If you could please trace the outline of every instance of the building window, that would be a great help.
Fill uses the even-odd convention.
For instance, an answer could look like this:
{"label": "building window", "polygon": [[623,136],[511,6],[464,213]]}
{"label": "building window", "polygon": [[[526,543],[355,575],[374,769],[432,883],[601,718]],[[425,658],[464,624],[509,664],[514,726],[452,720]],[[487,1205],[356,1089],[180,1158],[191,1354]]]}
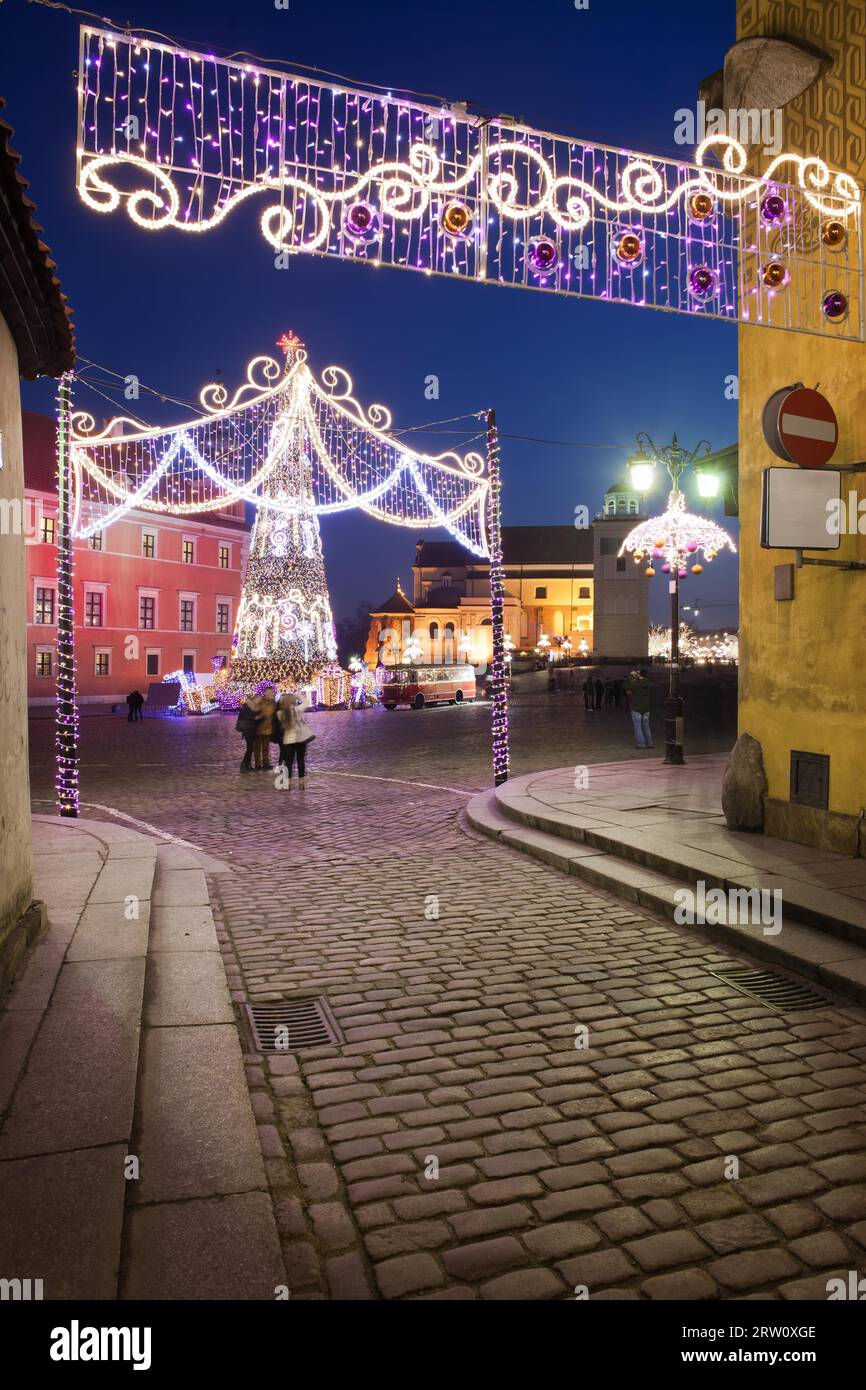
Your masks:
{"label": "building window", "polygon": [[89,539],[89,548],[94,551],[103,551],[103,533],[99,531],[93,534]]}
{"label": "building window", "polygon": [[548,591],[546,586],[536,586],[535,591],[535,599],[542,599],[546,600],[548,595]]}
{"label": "building window", "polygon": [[56,532],[56,519],[52,516],[46,516],[42,515],[40,526],[40,543],[54,544]]}
{"label": "building window", "polygon": [[35,593],[35,623],[39,625],[53,625],[55,618],[55,591],[53,587],[37,587]]}
{"label": "building window", "polygon": [[218,555],[219,557],[218,562],[221,569],[230,569],[230,547],[226,544],[220,544]]}
{"label": "building window", "polygon": [[139,599],[139,628],[145,630],[151,630],[155,628],[155,597],[149,596],[141,595]]}
{"label": "building window", "polygon": [[230,604],[227,602],[217,602],[217,633],[225,634],[229,632],[230,614]]}
{"label": "building window", "polygon": [[190,632],[194,630],[194,609],[195,605],[193,599],[181,599],[180,604],[180,631]]}
{"label": "building window", "polygon": [[37,677],[45,677],[50,678],[53,674],[53,651],[51,648],[39,647],[36,650],[36,664],[35,673]]}
{"label": "building window", "polygon": [[442,574],[440,582],[441,587],[451,587],[452,583],[452,575],[447,572]]}
{"label": "building window", "polygon": [[159,651],[148,651],[146,654],[146,675],[155,677],[159,675],[160,655]]}
{"label": "building window", "polygon": [[591,596],[590,586],[581,586],[579,589],[579,599],[589,599]]}
{"label": "building window", "polygon": [[183,655],[183,671],[186,673],[193,673],[195,669],[195,652],[185,652]]}
{"label": "building window", "polygon": [[600,555],[607,555],[616,554],[619,549],[621,542],[617,539],[613,537],[607,537],[603,536],[600,540]]}
{"label": "building window", "polygon": [[626,570],[626,557],[617,557],[616,564],[616,571],[623,574]]}
{"label": "building window", "polygon": [[156,544],[156,532],[143,530],[141,534],[141,551],[142,557],[150,559],[155,558]]}
{"label": "building window", "polygon": [[85,593],[85,626],[100,627],[104,625],[103,593],[99,591],[93,591]]}
{"label": "building window", "polygon": [[95,656],[94,672],[95,676],[104,676],[106,677],[110,675],[110,649],[96,649]]}
{"label": "building window", "polygon": [[182,542],[182,561],[187,564],[195,564],[195,544],[193,540],[184,538]]}

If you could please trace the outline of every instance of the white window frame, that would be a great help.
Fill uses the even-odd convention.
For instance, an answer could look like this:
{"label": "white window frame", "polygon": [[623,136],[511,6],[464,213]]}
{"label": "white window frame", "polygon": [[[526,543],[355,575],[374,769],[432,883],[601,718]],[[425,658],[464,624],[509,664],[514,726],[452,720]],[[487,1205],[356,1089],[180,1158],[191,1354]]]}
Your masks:
{"label": "white window frame", "polygon": [[181,670],[185,670],[184,663],[186,658],[189,657],[192,659],[192,664],[189,671],[195,672],[197,655],[197,649],[182,649],[181,654]]}
{"label": "white window frame", "polygon": [[[108,627],[108,594],[109,584],[85,581],[83,585],[83,603],[82,610],[83,625],[90,630],[96,631]],[[98,625],[86,624],[87,596],[97,593],[102,596],[101,615],[102,622]]]}
{"label": "white window frame", "polygon": [[[220,541],[218,544],[217,558],[218,562],[218,568],[222,570],[230,570],[232,567],[231,563],[232,555],[232,548],[231,543]],[[226,551],[227,562],[224,566],[222,563],[222,552]]]}
{"label": "white window frame", "polygon": [[[144,632],[156,632],[159,627],[159,602],[160,590],[146,587],[139,587],[137,595],[138,610],[137,615],[137,631]],[[154,599],[154,622],[151,628],[143,627],[141,623],[141,599]]]}
{"label": "white window frame", "polygon": [[[111,677],[113,661],[113,649],[110,647],[95,647],[93,659],[93,672],[94,678],[107,679]],[[97,658],[101,655],[107,655],[108,659],[108,667],[107,672],[103,673],[99,672],[97,668],[98,662]]]}
{"label": "white window frame", "polygon": [[[34,675],[37,679],[53,679],[56,674],[55,660],[56,652],[56,647],[52,645],[36,645],[35,652]],[[48,675],[39,671],[39,657],[46,654],[49,656],[50,660],[51,669]]]}
{"label": "white window frame", "polygon": [[[140,538],[140,558],[153,559],[157,559],[158,545],[158,529],[154,527],[141,527]],[[145,549],[145,537],[153,537],[153,556],[147,556]]]}
{"label": "white window frame", "polygon": [[[180,592],[178,596],[178,632],[198,632],[198,601],[199,595],[196,593]],[[185,629],[182,625],[182,604],[185,602],[192,602],[193,608],[193,624],[191,629]]]}
{"label": "white window frame", "polygon": [[[232,631],[232,623],[233,619],[232,608],[232,597],[229,595],[217,595],[215,599],[215,623],[214,630],[217,635],[230,635]],[[219,607],[221,604],[226,605],[228,609],[228,625],[224,632],[219,629]]]}
{"label": "white window frame", "polygon": [[[161,675],[162,661],[162,648],[145,647],[144,651],[145,663],[145,675],[151,678],[157,678]],[[153,673],[148,672],[147,667],[148,658],[155,655],[157,659],[157,671]]]}
{"label": "white window frame", "polygon": [[[57,579],[36,577],[33,581],[32,604],[32,625],[41,628],[57,627],[58,607]],[[51,589],[54,595],[53,610],[53,619],[51,623],[37,622],[37,594],[39,589]]]}
{"label": "white window frame", "polygon": [[[192,535],[184,534],[181,539],[181,562],[185,564],[194,565],[197,563],[197,537]],[[187,544],[191,545],[192,549],[192,557],[188,560],[185,558],[184,551]]]}
{"label": "white window frame", "polygon": [[[57,517],[56,513],[48,512],[42,509],[39,521],[39,543],[52,545],[56,544],[57,532]],[[52,530],[52,537],[50,540],[45,538],[43,534],[44,530],[50,523]]]}

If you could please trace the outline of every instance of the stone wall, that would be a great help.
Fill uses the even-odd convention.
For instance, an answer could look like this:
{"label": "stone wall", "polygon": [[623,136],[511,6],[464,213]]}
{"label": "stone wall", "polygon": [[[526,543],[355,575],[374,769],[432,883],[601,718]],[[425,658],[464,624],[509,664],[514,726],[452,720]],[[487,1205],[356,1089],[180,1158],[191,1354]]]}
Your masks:
{"label": "stone wall", "polygon": [[[16,523],[17,507],[4,505],[0,511],[0,996],[5,989],[32,941],[32,914],[25,918],[32,901],[32,876],[26,684],[26,586],[25,541],[21,525]],[[5,321],[0,316],[0,439],[3,465],[0,469],[0,499],[5,504],[23,500],[23,469],[18,362],[15,346]]]}

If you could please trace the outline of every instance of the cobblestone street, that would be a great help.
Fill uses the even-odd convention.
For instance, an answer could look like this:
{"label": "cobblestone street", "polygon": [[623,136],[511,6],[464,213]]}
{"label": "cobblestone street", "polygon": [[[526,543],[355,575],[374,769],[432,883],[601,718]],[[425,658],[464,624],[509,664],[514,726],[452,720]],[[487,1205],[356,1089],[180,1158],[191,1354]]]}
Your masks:
{"label": "cobblestone street", "polygon": [[[575,1297],[649,1299],[827,1299],[827,1279],[861,1268],[866,1237],[866,1015],[832,999],[814,1011],[779,1013],[734,990],[711,973],[737,959],[693,929],[674,927],[471,831],[462,817],[468,793],[490,784],[486,708],[319,714],[307,789],[276,790],[269,774],[238,775],[239,745],[232,718],[150,720],[133,727],[119,716],[83,719],[82,801],[97,819],[111,807],[218,856],[234,868],[209,880],[237,1004],[324,994],[345,1039],[340,1044],[262,1059],[244,1038],[251,1092],[294,1298],[558,1299]],[[624,713],[595,716],[537,694],[514,706],[514,771],[633,756]],[[51,797],[51,722],[32,720],[33,798]],[[695,751],[725,748],[730,732],[695,725]]]}

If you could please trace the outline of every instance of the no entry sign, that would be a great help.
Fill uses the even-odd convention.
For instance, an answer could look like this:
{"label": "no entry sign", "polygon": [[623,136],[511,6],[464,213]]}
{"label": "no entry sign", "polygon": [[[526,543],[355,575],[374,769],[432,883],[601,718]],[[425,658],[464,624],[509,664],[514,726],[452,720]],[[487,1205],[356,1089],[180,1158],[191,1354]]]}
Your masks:
{"label": "no entry sign", "polygon": [[819,468],[827,464],[834,454],[838,440],[838,422],[833,408],[827,399],[818,391],[801,386],[785,387],[770,397],[764,408],[762,423],[765,441],[777,456],[806,468]]}

